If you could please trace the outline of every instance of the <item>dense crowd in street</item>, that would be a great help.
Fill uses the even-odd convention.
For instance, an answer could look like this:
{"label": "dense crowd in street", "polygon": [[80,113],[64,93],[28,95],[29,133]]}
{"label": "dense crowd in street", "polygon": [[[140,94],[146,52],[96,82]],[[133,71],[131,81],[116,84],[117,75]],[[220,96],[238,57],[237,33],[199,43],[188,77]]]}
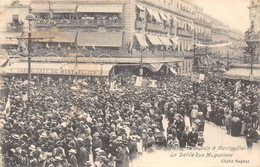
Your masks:
{"label": "dense crowd in street", "polygon": [[[94,79],[90,78],[75,80],[68,78],[51,79],[44,77],[34,77],[30,87],[30,95],[27,94],[27,82],[20,78],[5,78],[5,85],[8,90],[8,98],[11,102],[10,113],[3,118],[1,124],[3,126],[2,153],[4,157],[4,166],[22,166],[53,167],[68,166],[90,166],[93,159],[94,166],[111,167],[129,167],[133,160],[144,151],[151,152],[157,149],[190,149],[194,147],[202,147],[204,142],[203,134],[205,119],[221,126],[225,125],[227,132],[234,136],[245,135],[249,145],[258,140],[255,129],[258,129],[258,85],[254,84],[247,86],[241,85],[239,89],[233,84],[226,82],[222,79],[213,75],[206,77],[205,81],[193,84],[188,77],[154,77],[148,78],[157,80],[157,87],[135,87],[134,81],[128,77],[123,83],[118,79],[112,92],[108,84],[100,82],[99,78]],[[191,127],[185,125],[184,116],[189,116]],[[164,128],[162,123],[164,116],[168,121],[168,126]],[[167,136],[163,135],[166,130]]]}

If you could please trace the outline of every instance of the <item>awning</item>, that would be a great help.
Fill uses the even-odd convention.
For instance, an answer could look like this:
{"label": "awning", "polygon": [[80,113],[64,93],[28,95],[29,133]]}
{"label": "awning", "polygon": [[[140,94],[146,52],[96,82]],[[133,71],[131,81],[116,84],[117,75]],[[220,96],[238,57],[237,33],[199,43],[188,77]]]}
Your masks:
{"label": "awning", "polygon": [[47,3],[41,3],[37,4],[31,4],[32,12],[33,13],[50,13],[49,6],[49,4]]}
{"label": "awning", "polygon": [[135,35],[139,43],[142,47],[148,47],[148,45],[145,39],[145,36],[143,34],[137,33]]}
{"label": "awning", "polygon": [[[49,42],[66,43],[71,43],[75,42],[76,32],[67,32],[59,30],[57,28],[53,28],[48,30],[44,30],[33,32],[31,33],[32,37],[33,38],[41,38],[39,39],[33,39],[33,41],[36,42]],[[23,35],[24,38],[27,38],[28,36],[27,32],[26,34]]]}
{"label": "awning", "polygon": [[[222,75],[226,78],[231,79],[237,79],[250,80],[251,69],[249,68],[235,68],[231,69]],[[260,82],[260,69],[253,69],[253,77],[252,77],[254,81],[256,81]]]}
{"label": "awning", "polygon": [[167,37],[163,37],[159,36],[159,38],[164,45],[171,46],[172,44]]}
{"label": "awning", "polygon": [[170,70],[173,74],[177,75],[177,71],[173,68],[170,68]]}
{"label": "awning", "polygon": [[231,45],[233,43],[229,42],[227,43],[225,43],[212,45],[198,44],[196,44],[196,46],[201,47],[216,48],[217,47],[226,47]]}
{"label": "awning", "polygon": [[159,12],[160,15],[163,20],[167,21],[168,20],[163,12]]}
{"label": "awning", "polygon": [[91,46],[108,47],[121,47],[122,45],[122,32],[79,32],[78,37],[78,41],[77,39],[78,46]]}
{"label": "awning", "polygon": [[138,4],[136,5],[138,9],[139,8],[140,10],[144,10],[146,9],[142,6]]}
{"label": "awning", "polygon": [[21,37],[21,33],[1,33],[0,40],[0,45],[18,45],[18,40],[19,39],[16,39]]}
{"label": "awning", "polygon": [[180,43],[178,39],[179,38],[170,38],[174,45],[180,45]]}
{"label": "awning", "polygon": [[51,8],[53,13],[74,13],[76,12],[76,8],[77,4],[70,4],[60,3],[58,4],[51,4]]}
{"label": "awning", "polygon": [[[101,76],[101,68],[102,70],[102,76],[108,76],[110,71],[114,65],[115,64],[101,64],[103,65],[92,63],[82,63],[78,64],[78,66],[76,69],[75,63],[63,63],[65,64],[59,63],[40,63],[32,62],[31,66],[31,70],[32,74],[36,74],[55,75],[75,75],[75,72],[78,71],[77,75],[84,76]],[[5,74],[27,74],[28,72],[28,64],[26,63],[15,63],[3,69]]]}
{"label": "awning", "polygon": [[158,11],[155,11],[151,9],[147,8],[147,10],[149,14],[150,15],[154,17],[157,21],[157,22],[161,22],[161,21]]}
{"label": "awning", "polygon": [[84,13],[122,13],[123,9],[123,4],[114,4],[111,3],[107,4],[95,4],[79,5],[77,11],[77,12]]}
{"label": "awning", "polygon": [[145,64],[144,66],[148,68],[153,72],[158,72],[161,68],[163,64],[154,64],[150,63],[152,64]]}
{"label": "awning", "polygon": [[172,16],[166,13],[164,13],[168,20],[169,18],[169,20],[172,19],[173,19]]}
{"label": "awning", "polygon": [[152,44],[155,45],[164,45],[157,36],[149,35],[147,35],[147,37]]}

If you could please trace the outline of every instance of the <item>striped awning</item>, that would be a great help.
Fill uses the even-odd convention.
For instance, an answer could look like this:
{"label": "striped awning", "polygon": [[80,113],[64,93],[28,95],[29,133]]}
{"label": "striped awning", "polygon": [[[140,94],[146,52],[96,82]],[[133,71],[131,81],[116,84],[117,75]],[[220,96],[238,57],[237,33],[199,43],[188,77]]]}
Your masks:
{"label": "striped awning", "polygon": [[50,11],[49,4],[47,3],[36,3],[38,4],[34,3],[32,5],[31,3],[32,13],[50,13]]}
{"label": "striped awning", "polygon": [[163,12],[159,12],[160,15],[163,20],[167,21],[168,20]]}
{"label": "striped awning", "polygon": [[149,35],[147,35],[148,40],[154,45],[164,45],[157,36]]}
{"label": "striped awning", "polygon": [[53,13],[76,13],[76,6],[78,5],[74,4],[62,4],[58,3],[60,4],[52,4],[51,7]]}
{"label": "striped awning", "polygon": [[153,10],[149,8],[147,8],[147,10],[149,14],[149,15],[153,16],[156,20],[157,22],[161,22],[161,21],[158,11]]}
{"label": "striped awning", "polygon": [[166,37],[159,36],[159,38],[163,44],[167,46],[171,46],[172,44],[168,38]]}
{"label": "striped awning", "polygon": [[148,47],[148,45],[145,38],[145,35],[138,33],[135,34],[135,35],[139,43],[142,47]]}
{"label": "striped awning", "polygon": [[170,38],[174,45],[180,45],[180,43],[178,39],[179,38],[174,37],[176,38]]}
{"label": "striped awning", "polygon": [[105,4],[95,4],[79,5],[77,11],[77,12],[82,13],[122,13],[123,9],[123,4],[116,4],[109,3]]}

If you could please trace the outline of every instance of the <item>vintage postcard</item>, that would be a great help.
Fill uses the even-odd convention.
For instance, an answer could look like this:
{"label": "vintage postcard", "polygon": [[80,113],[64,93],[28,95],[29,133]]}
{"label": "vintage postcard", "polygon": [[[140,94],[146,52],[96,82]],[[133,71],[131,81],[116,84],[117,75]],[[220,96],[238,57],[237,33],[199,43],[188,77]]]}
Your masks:
{"label": "vintage postcard", "polygon": [[0,0],[0,166],[7,167],[211,167],[260,167],[260,109],[259,105],[260,95],[259,87],[260,79],[260,0],[254,0]]}

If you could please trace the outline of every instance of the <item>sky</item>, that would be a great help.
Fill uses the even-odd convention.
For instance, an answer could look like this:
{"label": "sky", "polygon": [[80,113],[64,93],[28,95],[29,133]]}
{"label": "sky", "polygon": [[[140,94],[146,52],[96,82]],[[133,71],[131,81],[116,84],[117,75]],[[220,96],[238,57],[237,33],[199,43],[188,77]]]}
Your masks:
{"label": "sky", "polygon": [[230,28],[234,28],[238,29],[243,32],[244,32],[248,29],[249,25],[249,9],[248,11],[249,0],[194,0],[197,5],[201,6],[204,10],[204,12],[221,21],[225,24],[229,26]]}
{"label": "sky", "polygon": [[[223,23],[230,26],[230,28],[234,28],[238,29],[243,32],[245,32],[249,26],[249,11],[247,7],[249,3],[249,0],[194,0],[196,4],[197,4],[202,7],[203,7],[205,13],[206,13],[217,19],[221,20]],[[7,4],[8,4],[14,0],[0,0],[0,5]],[[31,1],[29,0],[20,0],[20,2],[25,3],[27,3]]]}

